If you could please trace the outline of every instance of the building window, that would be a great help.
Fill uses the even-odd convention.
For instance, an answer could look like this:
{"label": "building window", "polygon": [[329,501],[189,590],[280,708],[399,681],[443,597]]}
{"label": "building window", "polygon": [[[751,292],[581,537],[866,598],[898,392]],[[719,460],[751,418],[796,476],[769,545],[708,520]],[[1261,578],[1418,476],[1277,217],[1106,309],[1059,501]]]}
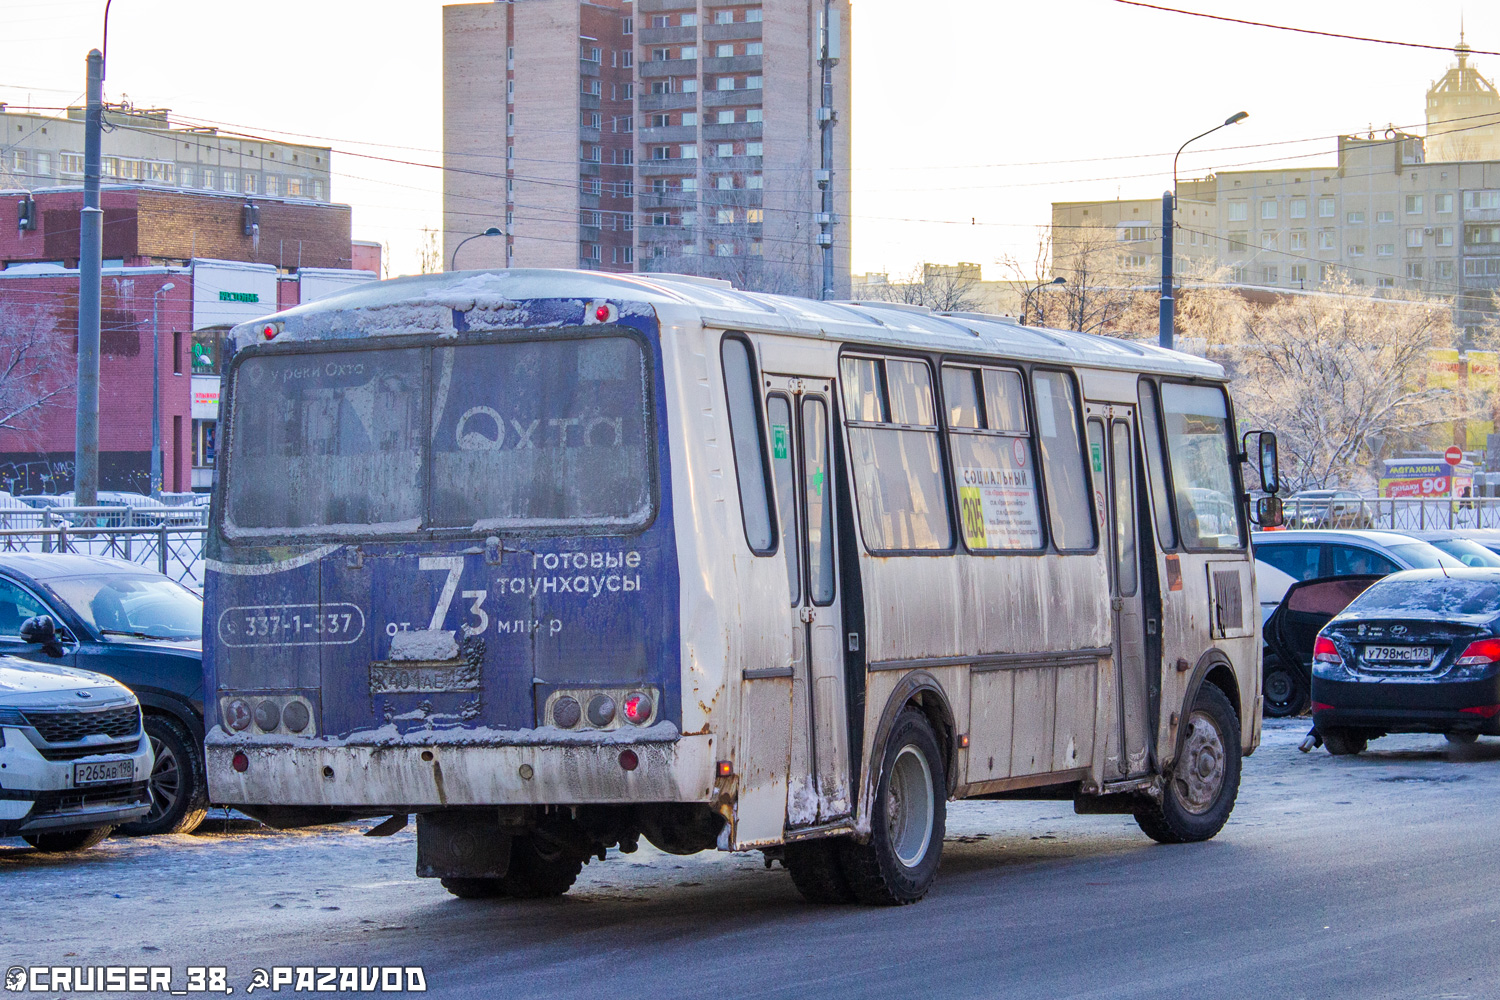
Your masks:
{"label": "building window", "polygon": [[172,336],[173,340],[172,355],[173,373],[179,375],[183,373],[182,352],[183,334],[179,331],[174,331]]}
{"label": "building window", "polygon": [[763,88],[763,78],[758,75],[753,75],[746,78],[746,89],[756,90]]}
{"label": "building window", "polygon": [[745,154],[749,156],[763,156],[763,143],[759,142],[747,142],[746,147]]}
{"label": "building window", "polygon": [[602,92],[601,81],[594,79],[585,81],[584,93],[591,96],[600,96]]}
{"label": "building window", "polygon": [[1407,261],[1406,268],[1406,276],[1408,280],[1420,280],[1423,276],[1423,262],[1419,260]]}
{"label": "building window", "polygon": [[656,114],[652,116],[651,123],[652,127],[670,127],[671,123],[671,117],[667,114]]}
{"label": "building window", "polygon": [[1231,276],[1233,282],[1242,284],[1247,282],[1247,268],[1243,265],[1237,265],[1232,268]]}
{"label": "building window", "polygon": [[1365,254],[1365,245],[1349,245],[1347,248],[1348,255],[1352,257],[1363,257]]}
{"label": "building window", "polygon": [[680,156],[684,159],[696,159],[698,155],[698,149],[696,144],[689,144],[680,146]]}
{"label": "building window", "polygon": [[762,10],[758,8],[753,8],[745,10],[745,16],[744,21],[752,23],[762,21]]}
{"label": "building window", "polygon": [[514,103],[515,84],[515,80],[507,80],[507,103]]}
{"label": "building window", "polygon": [[194,186],[195,178],[195,169],[191,166],[183,166],[179,168],[179,186],[186,188],[190,188]]}
{"label": "building window", "polygon": [[1243,231],[1228,232],[1229,250],[1230,253],[1244,253],[1248,248],[1248,233]]}
{"label": "building window", "polygon": [[750,56],[759,56],[763,54],[763,42],[748,42],[745,47],[745,55]]}
{"label": "building window", "polygon": [[633,34],[633,17],[626,17],[622,19],[622,34],[628,36]]}
{"label": "building window", "polygon": [[651,86],[653,95],[664,95],[672,93],[672,82],[669,78],[665,80],[653,80]]}
{"label": "building window", "polygon": [[729,157],[734,155],[734,147],[733,143],[718,143],[716,149],[716,155],[720,157]]}
{"label": "building window", "polygon": [[664,146],[652,147],[651,153],[653,161],[659,161],[671,159],[670,152],[670,147]]}
{"label": "building window", "polygon": [[1319,218],[1335,218],[1335,200],[1331,197],[1320,197],[1318,201],[1318,214]]}
{"label": "building window", "polygon": [[716,57],[723,58],[733,57],[735,53],[733,44],[721,44],[717,46],[715,51]]}
{"label": "building window", "polygon": [[685,93],[696,93],[698,90],[698,82],[696,78],[689,78],[680,81],[680,92]]}
{"label": "building window", "polygon": [[1377,224],[1386,224],[1393,223],[1395,214],[1393,210],[1382,210],[1377,212]]}
{"label": "building window", "polygon": [[84,157],[82,153],[60,153],[60,172],[64,174],[82,174],[84,170]]}
{"label": "building window", "polygon": [[1289,206],[1289,217],[1293,219],[1305,219],[1307,216],[1307,199],[1299,197],[1291,199]]}
{"label": "building window", "polygon": [[763,219],[764,209],[747,209],[745,220],[747,224],[759,224],[763,223]]}
{"label": "building window", "polygon": [[1227,210],[1227,221],[1235,222],[1238,221],[1247,221],[1248,217],[1247,201],[1237,199],[1228,201]]}
{"label": "building window", "polygon": [[514,56],[514,47],[507,47],[507,69],[514,69],[515,65]]}
{"label": "building window", "polygon": [[1390,243],[1377,244],[1377,256],[1383,257],[1394,256],[1395,252],[1395,245]]}
{"label": "building window", "polygon": [[1346,224],[1352,225],[1365,224],[1365,213],[1362,211],[1351,211],[1346,214]]}
{"label": "building window", "polygon": [[598,245],[591,245],[589,249],[589,257],[590,261],[597,263],[602,260],[602,248]]}
{"label": "building window", "polygon": [[1308,233],[1304,230],[1298,230],[1290,233],[1289,242],[1289,249],[1292,251],[1304,251],[1308,249]]}
{"label": "building window", "polygon": [[303,179],[296,177],[287,178],[286,191],[288,197],[303,197]]}
{"label": "building window", "polygon": [[763,121],[763,110],[758,108],[746,110],[746,122],[758,123]]}
{"label": "building window", "polygon": [[1395,279],[1390,277],[1378,277],[1376,280],[1376,288],[1393,288],[1395,284]]}
{"label": "building window", "polygon": [[264,189],[267,196],[275,197],[279,196],[280,186],[280,179],[278,175],[272,174],[266,174],[264,178]]}
{"label": "building window", "polygon": [[1261,207],[1260,218],[1264,221],[1274,220],[1278,218],[1278,205],[1276,201],[1272,199],[1266,199],[1261,202]]}
{"label": "building window", "polygon": [[764,178],[759,175],[755,175],[746,178],[746,189],[763,189],[764,185]]}
{"label": "building window", "polygon": [[1301,284],[1306,282],[1307,276],[1307,265],[1303,264],[1290,266],[1289,276],[1291,281]]}
{"label": "building window", "polygon": [[[215,187],[216,176],[214,170],[206,168],[202,172],[201,187],[205,190],[213,190]],[[247,193],[252,193],[248,185],[247,186]],[[273,193],[268,188],[268,193]],[[247,177],[253,177],[253,175],[247,175]]]}
{"label": "building window", "polygon": [[698,23],[698,19],[696,13],[685,13],[679,16],[679,27],[696,27]]}
{"label": "building window", "polygon": [[731,77],[718,77],[716,85],[716,89],[720,91],[731,91],[735,89],[735,78]]}
{"label": "building window", "polygon": [[1319,230],[1319,244],[1318,249],[1321,251],[1332,251],[1336,249],[1336,234],[1334,230],[1330,229]]}
{"label": "building window", "polygon": [[680,51],[679,58],[685,60],[696,60],[698,57],[698,48],[695,46],[683,46]]}
{"label": "building window", "polygon": [[38,152],[34,154],[34,173],[39,176],[50,176],[52,171],[51,164],[51,154],[47,152]]}
{"label": "building window", "polygon": [[[243,178],[244,184],[243,189],[245,194],[250,195],[256,194],[258,182],[256,173],[243,173]],[[205,187],[212,187],[208,177],[209,172],[205,172]]]}
{"label": "building window", "polygon": [[1435,230],[1436,245],[1440,247],[1450,247],[1454,245],[1454,227],[1441,227]]}
{"label": "building window", "polygon": [[1444,280],[1451,280],[1454,276],[1454,266],[1452,260],[1440,260],[1436,262],[1436,278]]}
{"label": "building window", "polygon": [[1423,210],[1423,196],[1419,193],[1405,196],[1405,210],[1406,214],[1422,214]]}
{"label": "building window", "polygon": [[627,83],[623,85],[623,99],[627,101],[633,100],[634,94],[634,83]]}
{"label": "building window", "polygon": [[1434,212],[1441,214],[1451,213],[1453,211],[1454,201],[1453,193],[1443,193],[1434,195]]}
{"label": "building window", "polygon": [[730,24],[734,22],[733,10],[719,10],[714,13],[714,24]]}
{"label": "building window", "polygon": [[1500,258],[1470,258],[1464,260],[1464,274],[1468,277],[1492,277],[1500,274]]}
{"label": "building window", "polygon": [[1277,233],[1273,232],[1265,232],[1260,235],[1260,246],[1262,250],[1276,250],[1278,243]]}
{"label": "building window", "polygon": [[1407,237],[1406,244],[1408,248],[1421,248],[1424,244],[1424,233],[1422,229],[1418,228],[1411,228],[1407,230]]}
{"label": "building window", "polygon": [[634,264],[634,247],[626,247],[624,250],[624,263],[629,264]]}
{"label": "building window", "polygon": [[698,123],[698,117],[696,112],[684,112],[681,116],[681,125],[685,127],[696,126]]}
{"label": "building window", "polygon": [[685,193],[696,193],[698,189],[698,183],[696,178],[683,178],[680,185],[680,190]]}
{"label": "building window", "polygon": [[733,209],[719,209],[716,214],[716,220],[718,224],[724,225],[733,223],[735,214]]}
{"label": "building window", "polygon": [[1464,227],[1466,245],[1484,245],[1500,243],[1500,226],[1477,226],[1472,225]]}
{"label": "building window", "polygon": [[621,63],[622,67],[627,68],[633,67],[633,50],[628,49],[621,52]]}
{"label": "building window", "polygon": [[[227,192],[236,192],[237,175],[231,171],[224,171],[222,175],[222,180],[223,190]],[[321,197],[321,182],[315,180],[314,185],[314,197]]]}
{"label": "building window", "polygon": [[1271,285],[1278,284],[1278,268],[1273,265],[1263,266],[1261,278],[1263,284]]}
{"label": "building window", "polygon": [[1320,266],[1320,282],[1327,283],[1333,280],[1336,273],[1336,269],[1335,265],[1329,264],[1325,264]]}
{"label": "building window", "polygon": [[1485,190],[1481,191],[1464,191],[1464,210],[1483,210],[1500,208],[1500,190]]}

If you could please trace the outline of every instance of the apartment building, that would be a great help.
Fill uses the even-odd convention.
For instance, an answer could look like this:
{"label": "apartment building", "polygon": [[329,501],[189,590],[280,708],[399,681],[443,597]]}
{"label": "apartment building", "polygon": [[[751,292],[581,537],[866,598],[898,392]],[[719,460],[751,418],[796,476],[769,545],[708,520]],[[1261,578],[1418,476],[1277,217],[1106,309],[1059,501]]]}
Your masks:
{"label": "apartment building", "polygon": [[[1459,326],[1471,327],[1497,312],[1496,292],[1500,290],[1500,159],[1471,159],[1468,154],[1487,150],[1488,107],[1500,108],[1493,86],[1467,64],[1467,51],[1458,51],[1458,64],[1429,91],[1429,121],[1442,129],[1426,137],[1390,129],[1340,137],[1333,165],[1223,172],[1181,184],[1175,250],[1206,269],[1224,271],[1229,281],[1270,288],[1311,289],[1343,273],[1354,283],[1378,289],[1405,289],[1454,299]],[[1158,198],[1148,201],[1057,203],[1053,205],[1054,270],[1062,274],[1080,231],[1069,227],[1094,216],[1119,231],[1122,256],[1131,266],[1109,283],[1132,279],[1142,267],[1159,276],[1160,214]],[[1134,218],[1152,213],[1144,243],[1135,241]],[[1208,208],[1200,227],[1193,222],[1194,201]],[[1466,132],[1453,131],[1461,109],[1466,116]],[[1438,160],[1429,155],[1434,147],[1455,158]]]}
{"label": "apartment building", "polygon": [[[848,0],[833,2],[837,62],[834,73],[835,154],[832,175],[822,176],[819,127],[822,111],[819,45],[823,0],[500,0],[444,7],[445,73],[444,259],[450,267],[580,267],[614,271],[664,271],[727,278],[740,287],[815,295],[821,283],[821,183],[832,183],[835,194],[835,289],[846,296],[849,288],[849,108]],[[494,227],[505,236],[473,239],[453,258],[462,241]]]}
{"label": "apartment building", "polygon": [[[1052,204],[1052,272],[1073,282],[1147,286],[1159,284],[1161,271],[1161,197],[1100,202],[1057,202]],[[1213,270],[1217,258],[1216,229],[1217,207],[1213,197],[1213,186],[1188,180],[1180,185],[1176,214],[1178,227],[1174,251],[1174,269],[1179,276],[1189,277]]]}
{"label": "apartment building", "polygon": [[[328,147],[288,144],[219,131],[211,127],[174,127],[168,109],[150,109],[121,105],[106,108],[101,170],[103,184],[113,183],[329,202],[331,153]],[[82,184],[84,165],[84,108],[70,106],[62,116],[0,104],[0,187],[32,190]]]}

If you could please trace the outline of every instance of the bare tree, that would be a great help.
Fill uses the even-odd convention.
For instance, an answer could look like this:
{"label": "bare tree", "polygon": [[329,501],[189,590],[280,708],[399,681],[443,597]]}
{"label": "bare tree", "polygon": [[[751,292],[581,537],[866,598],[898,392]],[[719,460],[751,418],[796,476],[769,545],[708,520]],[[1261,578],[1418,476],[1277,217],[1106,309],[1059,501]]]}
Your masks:
{"label": "bare tree", "polygon": [[981,268],[978,264],[961,263],[954,265],[922,263],[896,281],[867,287],[860,293],[876,300],[924,306],[938,312],[962,312],[978,310],[983,303],[977,291],[981,280]]}
{"label": "bare tree", "polygon": [[1286,480],[1292,489],[1338,485],[1369,485],[1379,460],[1404,440],[1424,435],[1436,426],[1468,417],[1475,409],[1473,396],[1461,386],[1436,384],[1430,378],[1432,349],[1451,346],[1454,337],[1449,304],[1420,297],[1372,297],[1342,276],[1315,293],[1283,295],[1268,305],[1245,305],[1228,359],[1241,416],[1251,425],[1275,430],[1280,441]]}
{"label": "bare tree", "polygon": [[419,273],[424,274],[440,273],[444,270],[440,234],[438,230],[432,227],[422,227],[418,252],[418,261]]}
{"label": "bare tree", "polygon": [[61,397],[71,384],[75,361],[57,333],[56,322],[50,311],[44,307],[0,303],[0,430],[29,434],[36,429],[48,409],[59,404]]}
{"label": "bare tree", "polygon": [[1131,269],[1122,258],[1118,229],[1096,224],[1068,230],[1065,239],[1055,238],[1049,226],[1040,228],[1033,260],[1024,262],[1015,257],[1005,256],[1000,262],[1020,280],[1043,286],[1059,276],[1066,279],[1063,285],[1043,288],[1028,294],[1028,323],[1087,332],[1131,336],[1141,334],[1135,327],[1137,317],[1144,314],[1146,299],[1152,297],[1144,288],[1151,276]]}

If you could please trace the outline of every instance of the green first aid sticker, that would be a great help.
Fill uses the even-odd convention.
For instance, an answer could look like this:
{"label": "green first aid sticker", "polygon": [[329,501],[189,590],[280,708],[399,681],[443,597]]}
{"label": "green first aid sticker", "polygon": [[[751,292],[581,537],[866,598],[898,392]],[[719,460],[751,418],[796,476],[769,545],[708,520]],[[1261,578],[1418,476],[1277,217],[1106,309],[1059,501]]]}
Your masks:
{"label": "green first aid sticker", "polygon": [[1097,473],[1103,473],[1102,445],[1095,443],[1091,443],[1090,448],[1092,460],[1093,471]]}
{"label": "green first aid sticker", "polygon": [[772,431],[773,457],[778,460],[786,460],[789,455],[789,429],[787,425],[773,424]]}

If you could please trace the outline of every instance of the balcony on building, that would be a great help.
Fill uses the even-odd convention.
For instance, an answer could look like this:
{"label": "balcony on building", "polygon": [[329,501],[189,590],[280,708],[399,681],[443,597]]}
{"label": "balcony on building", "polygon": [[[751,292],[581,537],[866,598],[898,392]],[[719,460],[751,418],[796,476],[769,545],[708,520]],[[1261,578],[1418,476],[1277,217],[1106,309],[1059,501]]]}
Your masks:
{"label": "balcony on building", "polygon": [[762,22],[737,22],[728,24],[705,24],[702,30],[703,43],[722,41],[743,40],[760,40],[762,36]]}
{"label": "balcony on building", "polygon": [[700,161],[696,159],[675,158],[662,160],[644,160],[637,164],[639,175],[644,178],[663,176],[692,176],[696,174],[699,168]]}
{"label": "balcony on building", "polygon": [[702,94],[704,108],[751,106],[757,107],[761,106],[764,94],[764,89],[752,89],[746,88],[729,91],[707,90]]}
{"label": "balcony on building", "polygon": [[638,99],[639,109],[639,114],[642,118],[651,112],[659,112],[685,109],[690,110],[696,108],[698,93],[652,94],[640,94]]}
{"label": "balcony on building", "polygon": [[705,142],[742,140],[755,141],[761,140],[763,135],[763,122],[737,122],[736,123],[708,124],[703,126],[702,137]]}
{"label": "balcony on building", "polygon": [[704,75],[715,74],[761,74],[763,70],[762,55],[739,55],[730,57],[718,57],[706,58],[701,61]]}
{"label": "balcony on building", "polygon": [[638,28],[636,33],[641,47],[648,47],[654,45],[691,44],[697,41],[697,28],[672,26],[663,28]]}
{"label": "balcony on building", "polygon": [[646,145],[672,143],[694,142],[697,138],[698,132],[697,126],[661,126],[638,129],[639,142]]}
{"label": "balcony on building", "polygon": [[692,77],[698,72],[698,61],[694,59],[673,59],[662,61],[645,61],[638,64],[637,69],[638,76],[643,80],[655,79],[665,77]]}

